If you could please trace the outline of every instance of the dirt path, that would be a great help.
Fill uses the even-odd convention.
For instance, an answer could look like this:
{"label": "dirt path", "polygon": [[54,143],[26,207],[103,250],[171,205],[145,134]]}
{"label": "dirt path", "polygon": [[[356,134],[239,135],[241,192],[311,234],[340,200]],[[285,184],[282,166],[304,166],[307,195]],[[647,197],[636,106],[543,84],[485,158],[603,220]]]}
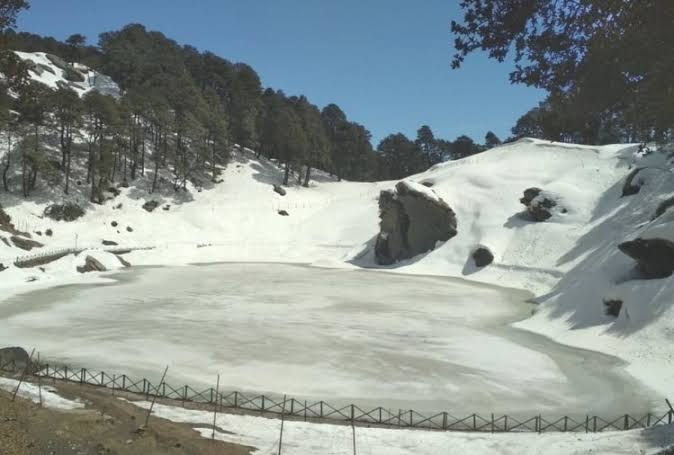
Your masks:
{"label": "dirt path", "polygon": [[61,396],[72,399],[77,398],[87,403],[84,410],[63,411],[41,408],[36,404],[20,398],[12,403],[10,393],[0,390],[0,455],[62,455],[125,454],[134,455],[163,454],[247,455],[252,452],[252,448],[205,439],[187,425],[170,422],[153,416],[146,431],[138,431],[145,420],[145,411],[111,395],[109,390],[58,383],[53,385]]}

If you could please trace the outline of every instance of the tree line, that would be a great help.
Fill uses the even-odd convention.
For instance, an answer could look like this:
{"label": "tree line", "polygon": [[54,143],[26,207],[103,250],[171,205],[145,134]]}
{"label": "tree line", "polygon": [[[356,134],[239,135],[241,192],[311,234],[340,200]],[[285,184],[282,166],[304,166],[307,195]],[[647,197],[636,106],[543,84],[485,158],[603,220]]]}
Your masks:
{"label": "tree line", "polygon": [[545,89],[549,95],[544,101],[523,115],[512,130],[515,137],[530,136],[553,140],[591,144],[626,142],[671,142],[674,136],[674,56],[668,50],[674,46],[674,2],[657,0],[621,1],[591,0],[560,0],[552,2],[528,0],[513,2],[498,0],[462,0],[463,18],[455,18],[451,25],[456,52],[452,64],[458,69],[468,54],[485,50],[491,58],[503,62],[509,54],[514,56],[515,68],[509,76],[512,82]]}

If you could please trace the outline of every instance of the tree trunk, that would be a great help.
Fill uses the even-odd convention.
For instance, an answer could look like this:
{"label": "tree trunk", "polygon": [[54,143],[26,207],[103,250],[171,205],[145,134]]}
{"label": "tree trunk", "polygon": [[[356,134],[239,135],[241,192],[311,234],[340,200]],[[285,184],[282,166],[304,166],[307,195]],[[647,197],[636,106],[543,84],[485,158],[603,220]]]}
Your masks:
{"label": "tree trunk", "polygon": [[5,192],[9,192],[8,182],[7,180],[7,176],[11,163],[12,140],[11,132],[8,131],[7,136],[8,136],[8,140],[7,157],[3,171],[3,185]]}
{"label": "tree trunk", "polygon": [[288,185],[290,169],[290,165],[289,161],[286,161],[285,166],[284,176],[283,185],[287,186]]}
{"label": "tree trunk", "polygon": [[67,152],[65,167],[65,194],[69,194],[69,184],[71,169],[71,164],[72,142],[72,130],[68,130],[66,141],[67,148],[66,146]]}
{"label": "tree trunk", "polygon": [[304,187],[308,187],[309,185],[310,177],[311,167],[312,166],[308,165],[307,166],[304,183],[303,184]]}

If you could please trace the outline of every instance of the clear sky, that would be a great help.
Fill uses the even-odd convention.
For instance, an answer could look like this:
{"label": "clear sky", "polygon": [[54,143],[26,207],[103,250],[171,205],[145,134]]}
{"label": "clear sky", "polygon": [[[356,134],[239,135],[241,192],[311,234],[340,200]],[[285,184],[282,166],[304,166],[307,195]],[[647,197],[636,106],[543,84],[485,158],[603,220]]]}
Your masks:
{"label": "clear sky", "polygon": [[374,144],[389,133],[402,132],[413,138],[419,125],[429,124],[437,136],[452,140],[461,134],[467,134],[482,143],[486,131],[491,130],[504,139],[516,119],[544,97],[543,92],[527,87],[510,85],[507,77],[513,65],[489,60],[483,55],[471,55],[461,70],[451,70],[450,65],[453,50],[449,22],[460,15],[458,0],[67,0],[30,0],[31,9],[19,16],[18,29],[62,39],[73,33],[82,33],[94,44],[100,32],[118,29],[131,22],[143,23],[148,29],[160,31],[180,43],[211,51],[229,60],[248,63],[258,72],[264,85],[283,90],[287,95],[304,94],[319,107],[334,101],[354,120],[365,125],[372,132]]}

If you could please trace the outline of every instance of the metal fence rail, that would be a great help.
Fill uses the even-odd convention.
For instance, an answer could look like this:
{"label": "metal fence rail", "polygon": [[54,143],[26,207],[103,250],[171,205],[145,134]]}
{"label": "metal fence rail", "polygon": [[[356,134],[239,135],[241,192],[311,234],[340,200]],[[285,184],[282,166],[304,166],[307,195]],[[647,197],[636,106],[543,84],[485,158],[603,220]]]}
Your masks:
{"label": "metal fence rail", "polygon": [[[29,372],[31,376],[109,388],[116,391],[142,395],[147,399],[154,397],[215,406],[221,410],[232,409],[304,419],[381,426],[446,431],[479,432],[593,432],[633,430],[668,424],[674,422],[674,412],[670,410],[664,413],[650,413],[640,416],[625,414],[608,420],[599,416],[587,415],[582,420],[568,416],[552,418],[539,415],[524,419],[508,415],[494,415],[484,416],[473,414],[463,417],[444,412],[428,415],[412,410],[392,410],[381,407],[367,410],[353,404],[335,407],[324,401],[310,402],[293,398],[282,400],[264,395],[255,395],[236,391],[230,392],[219,392],[212,388],[197,390],[187,385],[176,388],[165,382],[154,384],[145,378],[133,379],[125,374],[119,375],[79,368],[33,363]],[[19,370],[14,360],[3,363],[0,359],[0,370],[15,373]]]}

